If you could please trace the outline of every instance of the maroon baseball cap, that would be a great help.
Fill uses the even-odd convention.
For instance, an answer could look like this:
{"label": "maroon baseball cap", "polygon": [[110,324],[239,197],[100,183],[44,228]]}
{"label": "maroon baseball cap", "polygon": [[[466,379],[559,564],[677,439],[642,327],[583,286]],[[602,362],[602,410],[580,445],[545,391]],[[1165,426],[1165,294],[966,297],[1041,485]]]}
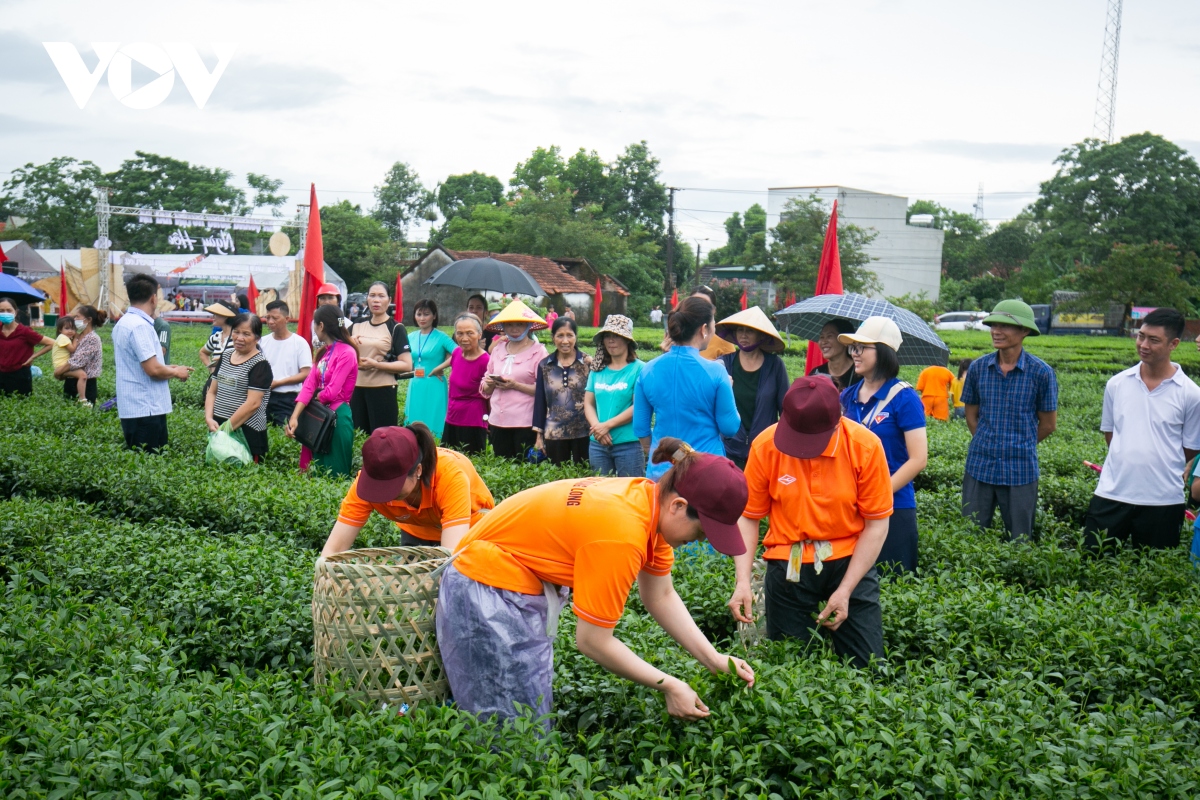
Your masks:
{"label": "maroon baseball cap", "polygon": [[737,525],[748,500],[748,488],[745,476],[730,459],[710,454],[698,453],[699,459],[675,482],[674,489],[698,513],[705,536],[716,550],[728,556],[743,555],[746,551],[745,542]]}
{"label": "maroon baseball cap", "polygon": [[784,454],[803,459],[815,458],[824,451],[838,426],[842,411],[837,388],[827,376],[798,377],[785,394],[781,418],[776,427],[773,439],[776,447]]}
{"label": "maroon baseball cap", "polygon": [[362,450],[363,467],[358,477],[357,494],[364,501],[375,503],[385,503],[396,499],[410,473],[421,460],[421,450],[415,434],[406,427],[391,426],[376,429],[364,444]]}

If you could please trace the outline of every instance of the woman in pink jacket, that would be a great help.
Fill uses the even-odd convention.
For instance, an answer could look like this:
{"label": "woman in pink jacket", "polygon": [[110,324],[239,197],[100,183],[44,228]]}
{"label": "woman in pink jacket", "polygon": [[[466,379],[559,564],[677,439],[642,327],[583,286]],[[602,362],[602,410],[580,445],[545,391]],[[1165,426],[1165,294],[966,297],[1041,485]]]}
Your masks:
{"label": "woman in pink jacket", "polygon": [[354,432],[352,415],[349,402],[355,388],[358,371],[358,353],[347,331],[341,324],[338,306],[319,306],[314,312],[313,327],[321,346],[317,353],[313,368],[304,381],[297,397],[295,408],[287,426],[287,436],[293,437],[301,414],[314,396],[336,413],[336,423],[329,453],[315,456],[306,446],[301,449],[300,470],[306,472],[312,460],[334,476],[352,477],[351,469]]}

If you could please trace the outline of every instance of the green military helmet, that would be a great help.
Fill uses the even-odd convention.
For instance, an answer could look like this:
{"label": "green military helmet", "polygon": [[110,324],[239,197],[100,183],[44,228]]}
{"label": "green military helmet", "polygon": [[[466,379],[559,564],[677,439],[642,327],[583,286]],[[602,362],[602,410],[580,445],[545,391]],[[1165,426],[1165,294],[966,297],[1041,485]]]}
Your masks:
{"label": "green military helmet", "polygon": [[1011,299],[999,302],[988,316],[982,320],[982,324],[990,326],[994,324],[1005,324],[1025,328],[1031,333],[1027,335],[1036,336],[1041,333],[1036,323],[1033,310],[1030,306],[1021,300]]}

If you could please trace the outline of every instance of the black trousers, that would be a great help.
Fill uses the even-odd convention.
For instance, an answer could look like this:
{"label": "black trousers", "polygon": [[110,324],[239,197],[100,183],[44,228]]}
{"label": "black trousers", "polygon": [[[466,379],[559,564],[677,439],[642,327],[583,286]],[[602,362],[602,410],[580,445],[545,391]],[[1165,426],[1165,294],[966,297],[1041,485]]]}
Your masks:
{"label": "black trousers", "polygon": [[32,371],[28,365],[12,372],[0,372],[0,394],[11,393],[28,396],[32,394]]}
{"label": "black trousers", "polygon": [[586,436],[580,438],[555,440],[543,439],[546,455],[552,464],[559,465],[571,461],[589,463],[589,449],[590,437]]}
{"label": "black trousers", "polygon": [[1166,549],[1179,547],[1181,540],[1181,531],[1185,515],[1185,503],[1166,506],[1139,506],[1093,495],[1084,523],[1085,545],[1093,550],[1099,549],[1102,536],[1106,533],[1110,537],[1139,548]]}
{"label": "black trousers", "polygon": [[848,606],[848,618],[834,631],[817,625],[815,617],[819,610],[819,602],[828,600],[841,583],[851,559],[847,557],[823,562],[823,572],[818,576],[812,563],[802,565],[799,583],[786,581],[787,561],[768,560],[765,581],[765,605],[767,637],[771,639],[790,637],[806,640],[819,635],[822,630],[831,638],[835,652],[840,658],[850,654],[855,665],[861,668],[869,665],[872,656],[884,658],[882,619],[878,574],[874,566],[865,574],[851,594]]}
{"label": "black trousers", "polygon": [[524,460],[529,449],[534,445],[536,437],[531,427],[516,428],[489,426],[489,436],[495,455],[506,458],[518,460]]}
{"label": "black trousers", "polygon": [[917,517],[915,507],[905,509],[894,509],[893,514],[889,519],[888,535],[876,560],[876,566],[885,566],[894,572],[915,572],[918,564],[918,540]]}
{"label": "black trousers", "polygon": [[[77,383],[77,379],[63,379],[63,394],[66,399],[78,399]],[[97,378],[88,378],[86,381],[85,396],[88,401],[95,404],[98,395],[97,382]]]}
{"label": "black trousers", "polygon": [[378,428],[398,425],[399,415],[397,396],[397,387],[394,385],[381,387],[356,387],[353,391],[350,402],[352,416],[355,428],[369,434]]}
{"label": "black trousers", "polygon": [[124,418],[120,420],[127,449],[140,449],[153,453],[161,452],[168,442],[168,435],[166,414],[132,418]]}
{"label": "black trousers", "polygon": [[445,423],[440,446],[451,448],[467,454],[483,454],[486,449],[488,438],[488,432],[487,428],[475,426],[462,426]]}
{"label": "black trousers", "polygon": [[280,392],[272,391],[268,400],[266,411],[268,422],[282,427],[286,425],[294,410],[298,392]]}

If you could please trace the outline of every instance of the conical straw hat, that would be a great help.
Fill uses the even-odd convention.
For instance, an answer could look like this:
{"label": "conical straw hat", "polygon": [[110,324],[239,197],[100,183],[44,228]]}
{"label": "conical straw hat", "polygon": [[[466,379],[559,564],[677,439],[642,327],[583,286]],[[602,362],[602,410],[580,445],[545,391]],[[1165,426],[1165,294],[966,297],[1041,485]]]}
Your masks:
{"label": "conical straw hat", "polygon": [[781,352],[784,348],[784,343],[778,331],[764,312],[757,306],[753,306],[726,318],[716,323],[718,335],[727,341],[736,344],[735,328],[739,326],[750,328],[761,332],[769,338],[760,344],[760,348],[766,352]]}
{"label": "conical straw hat", "polygon": [[487,332],[502,332],[502,326],[506,323],[526,323],[532,325],[532,330],[543,330],[549,327],[546,322],[521,301],[514,300],[497,314],[486,327]]}

